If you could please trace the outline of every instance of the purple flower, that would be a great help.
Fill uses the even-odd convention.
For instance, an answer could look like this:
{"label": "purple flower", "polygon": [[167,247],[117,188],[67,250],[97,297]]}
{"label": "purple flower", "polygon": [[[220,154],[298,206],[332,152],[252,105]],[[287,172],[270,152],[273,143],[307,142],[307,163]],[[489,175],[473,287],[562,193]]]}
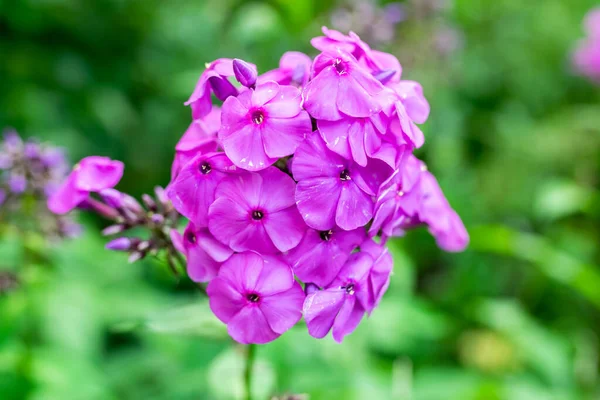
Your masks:
{"label": "purple flower", "polygon": [[229,97],[222,106],[222,123],[219,135],[225,152],[235,165],[241,168],[253,171],[265,169],[278,159],[292,154],[303,140],[306,134],[312,131],[312,124],[309,116],[301,107],[302,98],[299,90],[291,86],[281,86],[275,82],[270,81],[257,86],[255,90],[249,90],[242,93],[237,97]]}
{"label": "purple flower", "polygon": [[349,35],[345,35],[338,31],[323,26],[322,31],[325,36],[314,37],[311,41],[311,45],[321,52],[334,52],[339,49],[349,54],[358,59],[372,51],[367,43],[363,41],[352,31]]}
{"label": "purple flower", "polygon": [[287,258],[298,278],[304,282],[311,282],[322,287],[328,285],[336,277],[353,250],[364,241],[366,236],[364,229],[360,228],[350,231],[345,231],[336,227],[330,229],[321,231],[309,229],[298,246],[291,250]]}
{"label": "purple flower", "polygon": [[301,311],[305,295],[300,285],[295,281],[291,268],[277,258],[270,256],[262,256],[253,252],[247,252],[232,255],[222,266],[217,277],[210,282],[207,289],[211,309],[220,320],[227,324],[228,332],[234,340],[244,344],[263,344],[274,340],[298,322],[302,315]]}
{"label": "purple flower", "polygon": [[375,307],[377,307],[388,288],[390,283],[390,277],[393,267],[393,259],[386,246],[378,244],[372,240],[365,240],[360,246],[360,250],[370,255],[374,261],[368,278],[369,296],[369,304],[370,308],[366,308],[369,315]]}
{"label": "purple flower", "polygon": [[196,155],[217,151],[218,145],[217,133],[220,127],[220,121],[221,115],[219,107],[214,107],[209,114],[202,118],[193,121],[183,135],[175,147],[176,153],[171,172],[171,178],[174,179],[182,167],[192,159]]}
{"label": "purple flower", "polygon": [[8,184],[11,192],[16,193],[24,193],[27,187],[27,179],[22,175],[14,174],[9,175]]}
{"label": "purple flower", "polygon": [[305,54],[300,52],[291,51],[283,54],[280,60],[279,68],[267,72],[260,76],[259,75],[258,82],[260,84],[269,81],[274,81],[282,85],[291,85],[299,87],[305,86],[310,76],[310,70],[312,63],[311,58]]}
{"label": "purple flower", "polygon": [[294,178],[298,183],[296,189],[296,200],[298,208],[303,218],[310,227],[319,230],[327,230],[336,225],[345,230],[352,230],[366,225],[373,216],[374,196],[376,196],[380,184],[391,175],[392,169],[382,161],[375,159],[369,159],[365,168],[352,161],[347,160],[328,149],[318,132],[313,132],[298,149],[295,154],[292,166]]}
{"label": "purple flower", "polygon": [[207,282],[213,279],[218,273],[221,264],[231,257],[234,251],[214,238],[207,228],[198,228],[192,223],[190,223],[184,233],[182,242],[184,251],[187,261],[187,273],[191,280],[198,282]]}
{"label": "purple flower", "polygon": [[227,97],[237,95],[237,89],[228,81],[228,77],[234,76],[233,65],[233,60],[229,59],[218,59],[207,65],[206,69],[201,75],[192,94],[185,105],[190,105],[192,109],[192,116],[195,120],[201,118],[209,114],[212,108],[211,93],[215,93],[217,98],[224,101]]}
{"label": "purple flower", "polygon": [[167,189],[167,195],[171,200],[176,210],[195,224],[202,227],[206,227],[208,223],[208,209],[215,199],[215,191],[219,183],[230,174],[237,172],[237,169],[227,157],[224,153],[214,152],[205,154],[199,154],[186,164],[175,178],[169,185]]}
{"label": "purple flower", "polygon": [[573,62],[574,66],[579,73],[588,77],[598,83],[600,83],[600,8],[595,8],[588,12],[584,21],[584,27],[589,37],[579,42],[573,54]]}
{"label": "purple flower", "polygon": [[246,87],[250,88],[254,88],[257,78],[257,71],[255,66],[244,61],[239,59],[233,59],[233,69],[236,80],[241,84]]}
{"label": "purple flower", "polygon": [[369,274],[373,264],[373,258],[364,251],[352,254],[336,278],[326,289],[314,292],[306,297],[303,307],[303,313],[310,335],[316,338],[324,338],[331,329],[335,341],[340,342],[357,327],[367,309],[371,309],[373,304],[371,299]]}
{"label": "purple flower", "polygon": [[438,246],[447,251],[454,252],[462,251],[468,245],[469,236],[460,218],[451,207],[445,197],[434,176],[426,170],[426,166],[412,155],[407,159],[403,168],[395,173],[392,177],[382,184],[376,203],[373,222],[368,233],[374,235],[381,231],[384,239],[393,236],[402,236],[407,229],[423,224],[427,225],[431,233],[436,239]]}
{"label": "purple flower", "polygon": [[305,225],[295,205],[294,196],[295,183],[290,177],[276,168],[272,167],[257,173],[244,173],[224,179],[218,186],[215,193],[215,202],[209,207],[208,227],[215,237],[232,248],[236,252],[252,250],[265,254],[288,251],[298,245],[306,229]]}
{"label": "purple flower", "polygon": [[336,52],[322,53],[315,58],[312,69],[313,78],[304,89],[304,107],[312,117],[318,120],[328,120],[333,121],[341,119],[346,115],[353,117],[368,117],[382,110],[383,106],[382,101],[376,97],[384,90],[383,85],[369,73],[369,71],[360,66],[353,56],[337,48]]}
{"label": "purple flower", "polygon": [[103,189],[114,187],[120,180],[123,174],[124,166],[122,162],[112,160],[106,157],[94,156],[83,158],[73,169],[73,170],[66,180],[51,196],[48,200],[48,207],[54,214],[64,214],[70,211],[86,200],[91,192],[98,192]]}

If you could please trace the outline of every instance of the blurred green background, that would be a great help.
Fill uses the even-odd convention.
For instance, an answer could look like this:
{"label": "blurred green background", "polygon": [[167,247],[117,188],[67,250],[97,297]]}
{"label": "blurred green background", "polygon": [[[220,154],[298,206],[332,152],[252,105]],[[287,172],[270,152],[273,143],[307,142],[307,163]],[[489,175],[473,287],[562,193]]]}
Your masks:
{"label": "blurred green background", "polygon": [[[580,21],[596,0],[460,0],[452,1],[406,0],[404,20],[394,27],[394,40],[380,40],[379,48],[396,54],[404,67],[403,78],[421,81],[433,111],[424,127],[427,143],[417,153],[437,176],[449,200],[463,218],[473,241],[463,254],[444,254],[424,230],[391,243],[396,265],[392,285],[380,307],[342,344],[310,338],[301,324],[275,342],[258,348],[255,399],[290,393],[310,395],[310,399],[476,400],[600,399],[599,369],[600,299],[600,89],[571,72],[569,55],[576,41],[584,35]],[[275,67],[284,50],[297,50],[315,54],[308,41],[343,8],[358,8],[359,34],[381,23],[355,4],[316,0],[235,1],[231,0],[89,0],[0,0],[0,124],[67,148],[72,161],[92,153],[126,161],[126,173],[119,189],[138,195],[168,181],[174,145],[190,121],[190,110],[183,106],[205,64],[218,57],[237,57],[256,63],[262,72]],[[239,399],[242,393],[242,348],[234,346],[211,316],[202,297],[189,282],[173,280],[164,264],[149,262],[127,265],[124,255],[104,251],[99,221],[85,218],[86,232],[81,239],[48,245],[35,236],[5,233],[0,241],[0,268],[17,271],[21,285],[0,297],[0,399]]]}

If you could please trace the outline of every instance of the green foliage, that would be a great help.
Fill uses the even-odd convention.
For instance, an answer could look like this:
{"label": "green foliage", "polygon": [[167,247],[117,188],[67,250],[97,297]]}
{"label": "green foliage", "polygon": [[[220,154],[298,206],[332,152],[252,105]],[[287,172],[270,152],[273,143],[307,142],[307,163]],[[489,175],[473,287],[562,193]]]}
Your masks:
{"label": "green foliage", "polygon": [[[424,230],[390,242],[396,266],[391,287],[380,307],[342,345],[309,337],[302,323],[271,344],[257,347],[257,371],[253,383],[255,400],[286,393],[309,394],[311,399],[472,400],[591,400],[599,397],[600,267],[600,89],[571,73],[568,58],[573,45],[583,34],[580,22],[594,0],[457,0],[435,20],[408,20],[399,27],[398,38],[385,49],[399,56],[406,78],[421,80],[433,111],[424,128],[428,144],[418,154],[438,177],[447,197],[464,219],[473,240],[470,248],[463,254],[443,254]],[[127,166],[121,188],[135,194],[168,182],[174,145],[190,121],[189,110],[183,106],[206,62],[219,57],[238,57],[256,63],[261,71],[275,67],[282,52],[292,49],[314,53],[308,44],[335,5],[333,1],[301,0],[241,1],[237,0],[125,1],[0,1],[0,126],[12,125],[22,132],[67,147],[74,160],[95,153],[123,160]],[[5,399],[242,399],[242,348],[230,342],[223,325],[213,317],[202,294],[187,281],[175,282],[159,261],[128,265],[122,255],[105,251],[96,221],[86,221],[86,234],[80,240],[50,244],[34,234],[1,226],[0,270],[18,273],[19,287],[0,296],[0,398]],[[440,19],[460,30],[464,46],[443,58],[423,45],[434,33]]]}

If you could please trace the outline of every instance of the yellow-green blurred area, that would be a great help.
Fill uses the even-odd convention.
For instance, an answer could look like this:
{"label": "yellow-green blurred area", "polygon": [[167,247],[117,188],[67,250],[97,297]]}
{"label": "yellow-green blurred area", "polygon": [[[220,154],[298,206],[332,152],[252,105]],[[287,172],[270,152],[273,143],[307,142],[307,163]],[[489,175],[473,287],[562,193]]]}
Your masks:
{"label": "yellow-green blurred area", "polygon": [[[427,143],[416,154],[425,160],[470,231],[472,245],[462,254],[443,253],[424,229],[390,242],[395,264],[391,287],[381,304],[342,345],[309,337],[302,323],[271,344],[258,347],[253,387],[255,400],[290,394],[306,394],[310,399],[443,400],[563,400],[600,398],[599,370],[600,342],[600,88],[572,72],[569,53],[584,34],[581,20],[596,0],[458,0],[445,2],[405,0],[406,18],[394,28],[394,37],[378,46],[401,59],[404,79],[420,80],[433,111],[424,128]],[[238,57],[257,64],[261,72],[276,67],[281,53],[294,49],[316,55],[309,42],[345,3],[319,0],[88,0],[0,0],[0,126],[13,126],[25,137],[34,136],[67,149],[72,162],[92,153],[125,161],[125,176],[118,189],[137,195],[168,183],[174,145],[190,122],[190,110],[184,105],[206,63],[218,57]],[[166,266],[158,262],[126,263],[126,255],[105,251],[100,221],[84,218],[85,232],[82,238],[48,245],[41,238],[3,228],[0,243],[0,268],[17,272],[20,285],[0,296],[0,399],[71,400],[120,399],[242,399],[243,349],[231,343],[221,324],[212,317],[205,300],[189,281],[172,279]]]}

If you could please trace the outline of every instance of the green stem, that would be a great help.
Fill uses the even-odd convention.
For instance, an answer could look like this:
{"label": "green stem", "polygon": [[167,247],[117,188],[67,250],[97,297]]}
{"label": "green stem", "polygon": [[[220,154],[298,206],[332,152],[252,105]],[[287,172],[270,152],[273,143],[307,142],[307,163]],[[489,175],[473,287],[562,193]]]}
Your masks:
{"label": "green stem", "polygon": [[255,355],[255,344],[249,344],[246,349],[246,361],[244,373],[245,398],[245,400],[252,400],[251,389],[251,385],[254,359]]}

